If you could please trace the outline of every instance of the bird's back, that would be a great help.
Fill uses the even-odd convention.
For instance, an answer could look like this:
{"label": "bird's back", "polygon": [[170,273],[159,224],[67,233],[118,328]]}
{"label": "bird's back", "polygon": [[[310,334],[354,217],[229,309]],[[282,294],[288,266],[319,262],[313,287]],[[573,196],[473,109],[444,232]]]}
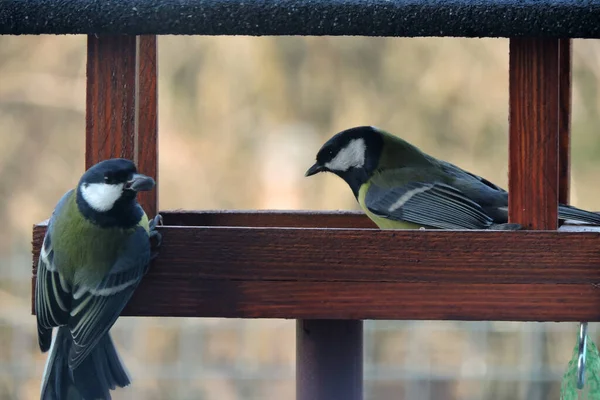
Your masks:
{"label": "bird's back", "polygon": [[504,189],[481,177],[464,170],[455,165],[428,155],[415,146],[398,137],[384,132],[383,137],[387,145],[382,155],[381,168],[372,176],[372,181],[379,186],[389,188],[399,182],[404,185],[412,182],[435,183],[441,183],[449,185],[461,191],[464,195],[480,205],[497,223],[506,222],[507,218],[508,194]]}

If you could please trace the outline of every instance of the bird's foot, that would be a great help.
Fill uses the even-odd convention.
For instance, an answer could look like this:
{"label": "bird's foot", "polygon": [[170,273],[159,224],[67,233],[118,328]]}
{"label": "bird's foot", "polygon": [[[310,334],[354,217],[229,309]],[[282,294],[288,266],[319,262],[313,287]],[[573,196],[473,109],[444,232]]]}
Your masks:
{"label": "bird's foot", "polygon": [[149,226],[150,231],[151,231],[155,230],[158,225],[162,226],[163,224],[163,219],[162,215],[158,214],[150,221]]}
{"label": "bird's foot", "polygon": [[153,220],[149,224],[149,235],[150,239],[154,241],[154,245],[152,246],[151,255],[151,260],[155,259],[158,255],[158,250],[162,243],[162,236],[158,230],[157,231],[157,226],[163,226],[163,217],[158,213]]}

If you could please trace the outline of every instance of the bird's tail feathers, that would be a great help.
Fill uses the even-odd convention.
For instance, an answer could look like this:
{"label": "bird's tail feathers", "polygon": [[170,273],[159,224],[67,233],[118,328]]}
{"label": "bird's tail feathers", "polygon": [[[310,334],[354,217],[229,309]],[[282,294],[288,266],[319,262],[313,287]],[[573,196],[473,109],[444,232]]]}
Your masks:
{"label": "bird's tail feathers", "polygon": [[68,356],[71,343],[71,336],[68,328],[64,327],[59,327],[56,334],[52,339],[46,363],[42,380],[41,393],[40,400],[47,400],[77,399],[78,393],[72,382],[70,371],[68,367]]}
{"label": "bird's tail feathers", "polygon": [[130,385],[130,378],[119,356],[112,340],[108,333],[99,341],[95,348],[75,370],[71,371],[68,365],[68,357],[70,348],[72,344],[72,338],[68,327],[60,327],[52,342],[42,381],[41,400],[111,400],[110,391],[117,387],[124,387]]}
{"label": "bird's tail feathers", "polygon": [[596,225],[600,225],[600,214],[595,213],[577,208],[572,206],[564,205],[559,205],[559,218],[565,220],[572,220],[580,222],[588,223]]}

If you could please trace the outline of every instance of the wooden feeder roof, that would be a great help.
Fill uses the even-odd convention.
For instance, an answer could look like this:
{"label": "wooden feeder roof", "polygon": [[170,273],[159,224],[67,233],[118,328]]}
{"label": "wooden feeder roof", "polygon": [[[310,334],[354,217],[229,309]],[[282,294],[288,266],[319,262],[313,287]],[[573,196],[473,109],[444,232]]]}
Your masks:
{"label": "wooden feeder roof", "polygon": [[571,38],[600,38],[600,1],[560,0],[306,0],[120,0],[116,1],[96,0],[2,0],[0,4],[0,34],[104,34],[253,35],[344,35],[413,37],[436,36],[471,37],[514,37],[523,36]]}

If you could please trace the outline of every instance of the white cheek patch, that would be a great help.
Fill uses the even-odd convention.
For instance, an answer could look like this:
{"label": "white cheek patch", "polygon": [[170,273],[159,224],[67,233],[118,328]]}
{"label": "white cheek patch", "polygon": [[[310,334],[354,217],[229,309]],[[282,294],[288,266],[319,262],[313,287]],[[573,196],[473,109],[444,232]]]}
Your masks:
{"label": "white cheek patch", "polygon": [[89,205],[93,209],[98,212],[104,212],[110,210],[121,196],[123,192],[123,184],[90,183],[92,184],[82,184],[81,191],[83,198]]}
{"label": "white cheek patch", "polygon": [[365,165],[365,156],[366,146],[363,138],[355,139],[349,142],[347,146],[340,150],[332,160],[325,164],[325,167],[331,170],[342,171],[346,171],[352,167],[361,168]]}

